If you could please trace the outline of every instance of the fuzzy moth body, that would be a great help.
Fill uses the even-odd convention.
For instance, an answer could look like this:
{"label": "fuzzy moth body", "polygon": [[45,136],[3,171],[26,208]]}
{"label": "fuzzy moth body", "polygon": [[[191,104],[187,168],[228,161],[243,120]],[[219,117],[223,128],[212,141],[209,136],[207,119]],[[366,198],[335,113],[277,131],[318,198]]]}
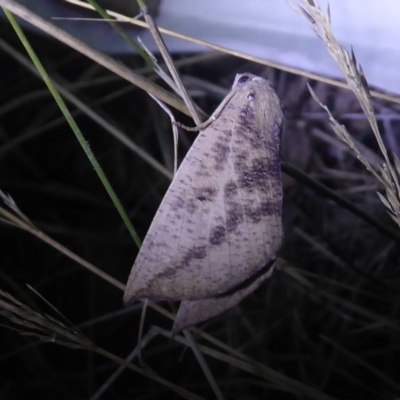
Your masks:
{"label": "fuzzy moth body", "polygon": [[165,300],[182,300],[181,305],[174,323],[173,331],[178,331],[219,314],[236,304],[262,284],[272,274],[274,261],[282,241],[282,191],[280,167],[280,139],[283,116],[279,100],[275,92],[265,79],[245,72],[236,76],[232,89],[220,106],[213,122],[199,134],[180,166],[154,218],[130,273],[124,296],[124,303],[131,303],[138,299]]}

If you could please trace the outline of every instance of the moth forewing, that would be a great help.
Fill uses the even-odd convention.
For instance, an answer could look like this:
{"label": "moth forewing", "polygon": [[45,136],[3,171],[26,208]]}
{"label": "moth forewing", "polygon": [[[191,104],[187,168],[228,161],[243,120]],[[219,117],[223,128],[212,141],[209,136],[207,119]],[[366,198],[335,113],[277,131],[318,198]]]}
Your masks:
{"label": "moth forewing", "polygon": [[227,292],[258,272],[275,257],[282,240],[281,212],[282,204],[282,193],[280,171],[280,129],[283,117],[278,97],[265,79],[249,74],[241,74],[236,77],[232,90],[221,104],[215,116],[215,121],[199,134],[180,166],[155,216],[132,269],[123,299],[128,303],[141,298],[191,301],[211,298]]}

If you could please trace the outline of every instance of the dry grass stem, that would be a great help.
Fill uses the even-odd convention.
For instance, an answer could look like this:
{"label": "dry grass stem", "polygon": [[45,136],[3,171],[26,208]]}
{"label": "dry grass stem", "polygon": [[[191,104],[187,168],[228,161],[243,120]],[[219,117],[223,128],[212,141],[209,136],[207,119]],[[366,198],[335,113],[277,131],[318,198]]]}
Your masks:
{"label": "dry grass stem", "polygon": [[[342,72],[349,87],[357,98],[375,136],[379,148],[384,159],[384,163],[380,167],[378,171],[374,170],[367,160],[356,147],[347,129],[335,119],[329,109],[319,101],[316,95],[309,86],[311,93],[314,98],[325,110],[328,114],[333,129],[340,139],[346,143],[355,153],[357,158],[362,162],[368,171],[372,174],[384,185],[386,192],[386,199],[382,202],[386,207],[389,214],[399,227],[400,225],[400,188],[399,181],[400,171],[390,159],[379,130],[372,103],[370,90],[362,68],[358,63],[353,51],[349,52],[341,46],[332,33],[329,10],[325,13],[320,7],[317,0],[301,0],[302,6],[295,7],[312,25],[317,36],[323,40],[331,56],[336,62]],[[383,199],[382,194],[379,198]]]}

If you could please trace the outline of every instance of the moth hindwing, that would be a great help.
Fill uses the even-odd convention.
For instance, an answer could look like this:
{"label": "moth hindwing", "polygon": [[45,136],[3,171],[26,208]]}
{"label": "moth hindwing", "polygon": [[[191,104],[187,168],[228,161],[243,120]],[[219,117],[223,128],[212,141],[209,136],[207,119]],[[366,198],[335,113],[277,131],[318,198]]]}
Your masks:
{"label": "moth hindwing", "polygon": [[232,89],[215,114],[215,120],[199,134],[180,166],[156,214],[130,273],[124,297],[125,303],[130,303],[137,299],[166,300],[181,300],[182,304],[175,321],[173,330],[179,330],[214,316],[233,306],[254,290],[272,273],[273,263],[282,241],[282,190],[280,170],[280,137],[283,115],[277,95],[265,79],[245,72],[236,76]]}

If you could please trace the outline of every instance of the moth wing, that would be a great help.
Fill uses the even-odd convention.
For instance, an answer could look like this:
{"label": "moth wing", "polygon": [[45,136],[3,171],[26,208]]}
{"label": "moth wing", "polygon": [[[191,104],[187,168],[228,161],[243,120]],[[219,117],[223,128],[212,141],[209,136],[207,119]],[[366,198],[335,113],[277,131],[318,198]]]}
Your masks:
{"label": "moth wing", "polygon": [[278,99],[270,86],[260,92],[257,81],[247,91],[234,94],[236,101],[230,101],[213,124],[199,134],[182,163],[158,210],[131,271],[124,297],[126,303],[142,298],[174,300],[179,299],[193,300],[214,296],[227,291],[254,274],[275,257],[282,240],[281,213],[282,196],[280,174],[279,128],[282,117]]}
{"label": "moth wing", "polygon": [[237,290],[231,294],[224,296],[195,300],[185,300],[181,302],[179,309],[174,321],[172,332],[175,333],[207,320],[216,316],[235,306],[246,297],[261,286],[272,275],[274,268],[274,264],[266,272],[245,288]]}

